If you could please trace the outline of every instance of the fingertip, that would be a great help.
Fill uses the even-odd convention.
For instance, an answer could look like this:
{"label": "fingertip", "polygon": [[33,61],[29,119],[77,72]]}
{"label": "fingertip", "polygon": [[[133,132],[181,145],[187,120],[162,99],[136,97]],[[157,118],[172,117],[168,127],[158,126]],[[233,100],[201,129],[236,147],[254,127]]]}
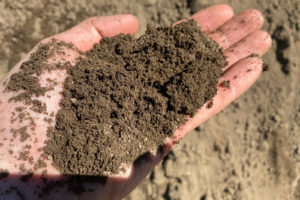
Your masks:
{"label": "fingertip", "polygon": [[243,12],[243,14],[248,17],[249,22],[250,21],[253,21],[257,26],[257,27],[261,28],[264,22],[264,17],[263,15],[259,10],[255,9],[249,9]]}
{"label": "fingertip", "polygon": [[[123,14],[125,15],[121,15],[118,17],[122,18],[123,21],[122,25],[124,32],[122,33],[126,33],[134,35],[138,30],[139,26],[137,17],[131,14]],[[127,27],[128,25],[128,29]]]}
{"label": "fingertip", "polygon": [[260,36],[259,39],[262,41],[264,41],[267,48],[265,49],[269,50],[271,48],[272,44],[272,37],[270,36],[268,32],[260,30],[256,31],[258,32]]}
{"label": "fingertip", "polygon": [[222,10],[223,11],[225,16],[228,18],[232,18],[234,16],[234,12],[232,7],[227,4],[221,4],[214,6],[218,8],[218,10]]}
{"label": "fingertip", "polygon": [[132,32],[130,33],[135,34],[136,34],[137,30],[138,32],[139,27],[139,23],[137,17],[133,15],[129,14],[128,13],[128,18],[131,22],[132,26],[132,30],[131,28]]}
{"label": "fingertip", "polygon": [[271,48],[272,44],[272,39],[270,35],[265,31],[259,30],[258,30],[254,32],[252,36],[256,40],[258,41],[259,46],[257,47],[258,52],[259,55],[262,56]]}
{"label": "fingertip", "polygon": [[111,37],[121,33],[128,34],[134,34],[137,32],[138,28],[138,22],[137,18],[133,15],[129,14],[125,14],[121,15],[118,15],[102,17],[94,17],[91,21],[94,27],[95,27],[102,37]]}

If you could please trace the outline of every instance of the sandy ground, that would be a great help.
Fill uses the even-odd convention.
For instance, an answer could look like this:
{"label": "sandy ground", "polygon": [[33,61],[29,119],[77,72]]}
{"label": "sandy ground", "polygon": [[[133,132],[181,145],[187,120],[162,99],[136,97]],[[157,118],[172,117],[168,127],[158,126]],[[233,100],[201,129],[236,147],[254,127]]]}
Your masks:
{"label": "sandy ground", "polygon": [[200,9],[219,3],[229,3],[237,13],[248,8],[257,8],[265,15],[266,21],[264,27],[273,37],[273,45],[271,50],[264,58],[271,68],[270,72],[264,74],[250,90],[229,106],[222,112],[186,136],[178,146],[168,155],[126,200],[137,199],[141,200],[152,199],[177,199],[192,200],[196,199],[205,200],[219,199],[258,200],[285,199],[300,200],[300,194],[300,64],[300,0],[223,0],[134,0],[130,1],[116,0],[78,0],[74,1],[68,0],[59,1],[55,0],[1,0],[0,5],[0,78],[34,46],[41,39],[66,29],[86,18],[95,15],[110,15],[120,13],[131,13],[138,16],[140,24],[139,34],[143,33],[147,23],[158,24],[171,23],[188,16]]}

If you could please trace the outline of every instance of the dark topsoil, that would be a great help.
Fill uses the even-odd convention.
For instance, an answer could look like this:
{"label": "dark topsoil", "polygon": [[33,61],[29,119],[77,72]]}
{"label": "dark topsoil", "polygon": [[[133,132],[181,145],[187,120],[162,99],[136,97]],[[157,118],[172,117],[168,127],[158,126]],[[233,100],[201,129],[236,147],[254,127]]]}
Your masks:
{"label": "dark topsoil", "polygon": [[[69,75],[64,85],[63,96],[55,127],[48,128],[49,138],[45,150],[53,159],[53,164],[62,174],[73,175],[105,175],[119,172],[122,164],[128,165],[145,153],[158,148],[165,141],[166,137],[171,137],[175,129],[185,121],[188,115],[193,116],[197,110],[216,94],[218,79],[221,75],[221,67],[225,65],[226,61],[221,49],[218,44],[210,39],[202,32],[194,21],[189,21],[173,27],[167,26],[155,28],[148,25],[146,33],[136,40],[130,35],[119,35],[112,38],[105,38],[92,49],[79,59],[75,67],[66,67]],[[31,84],[41,72],[32,73],[30,65],[23,64],[20,71],[11,77],[15,79],[8,83],[7,89],[16,91],[25,90],[27,100],[32,95],[38,96],[43,94],[29,94],[26,85]],[[27,63],[32,61],[37,56],[45,57],[45,49],[58,44],[50,43],[41,45],[38,50]],[[28,74],[26,79],[17,77],[25,77],[24,74]],[[18,100],[26,97],[21,97],[12,100]]]}

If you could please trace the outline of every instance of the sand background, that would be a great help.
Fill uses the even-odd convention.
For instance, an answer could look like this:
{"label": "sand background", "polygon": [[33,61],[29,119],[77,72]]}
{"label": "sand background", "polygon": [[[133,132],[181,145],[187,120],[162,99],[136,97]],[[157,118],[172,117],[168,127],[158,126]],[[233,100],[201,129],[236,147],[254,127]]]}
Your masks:
{"label": "sand background", "polygon": [[202,200],[223,199],[253,200],[300,199],[300,72],[300,0],[294,0],[190,0],[133,0],[129,1],[121,0],[42,0],[0,0],[0,79],[40,40],[71,27],[89,16],[98,15],[110,15],[122,13],[132,13],[138,17],[140,24],[139,35],[143,33],[147,23],[158,24],[170,24],[203,8],[220,3],[226,3],[231,5],[237,13],[248,8],[256,8],[264,14],[266,23],[263,28],[273,36],[273,45],[271,51],[263,58],[270,66],[271,70],[260,78],[251,89],[219,114],[186,136],[178,146],[168,155],[126,200],[137,199],[141,200],[152,199],[158,200],[163,199],[169,200],[178,199],[191,200],[198,199]]}

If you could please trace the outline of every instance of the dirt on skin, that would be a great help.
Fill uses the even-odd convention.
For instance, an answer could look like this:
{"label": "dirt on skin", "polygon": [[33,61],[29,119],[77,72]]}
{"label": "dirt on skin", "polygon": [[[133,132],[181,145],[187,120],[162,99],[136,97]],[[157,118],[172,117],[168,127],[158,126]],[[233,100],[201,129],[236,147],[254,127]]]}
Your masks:
{"label": "dirt on skin", "polygon": [[300,8],[298,0],[289,0],[285,1],[275,0],[254,0],[250,1],[236,0],[148,0],[141,1],[135,0],[126,1],[112,0],[108,1],[100,0],[89,0],[41,1],[31,0],[27,1],[12,0],[0,2],[0,31],[0,78],[29,51],[41,39],[62,31],[93,15],[110,15],[122,13],[132,13],[138,17],[140,26],[139,34],[144,32],[148,23],[152,23],[156,25],[169,24],[186,17],[202,8],[221,3],[226,3],[231,5],[237,13],[245,9],[254,8],[259,10],[265,15],[265,24],[263,29],[269,32],[273,39],[272,50],[263,58],[270,66],[270,71],[260,78],[250,90],[219,114],[197,129],[186,136],[182,141],[154,170],[133,192],[127,199],[180,199],[191,200],[198,199],[205,200],[238,199],[243,200],[264,199],[268,200],[285,199],[298,200],[300,196],[300,152],[300,107],[299,103],[300,95],[299,83],[300,75],[300,40],[299,36]]}

